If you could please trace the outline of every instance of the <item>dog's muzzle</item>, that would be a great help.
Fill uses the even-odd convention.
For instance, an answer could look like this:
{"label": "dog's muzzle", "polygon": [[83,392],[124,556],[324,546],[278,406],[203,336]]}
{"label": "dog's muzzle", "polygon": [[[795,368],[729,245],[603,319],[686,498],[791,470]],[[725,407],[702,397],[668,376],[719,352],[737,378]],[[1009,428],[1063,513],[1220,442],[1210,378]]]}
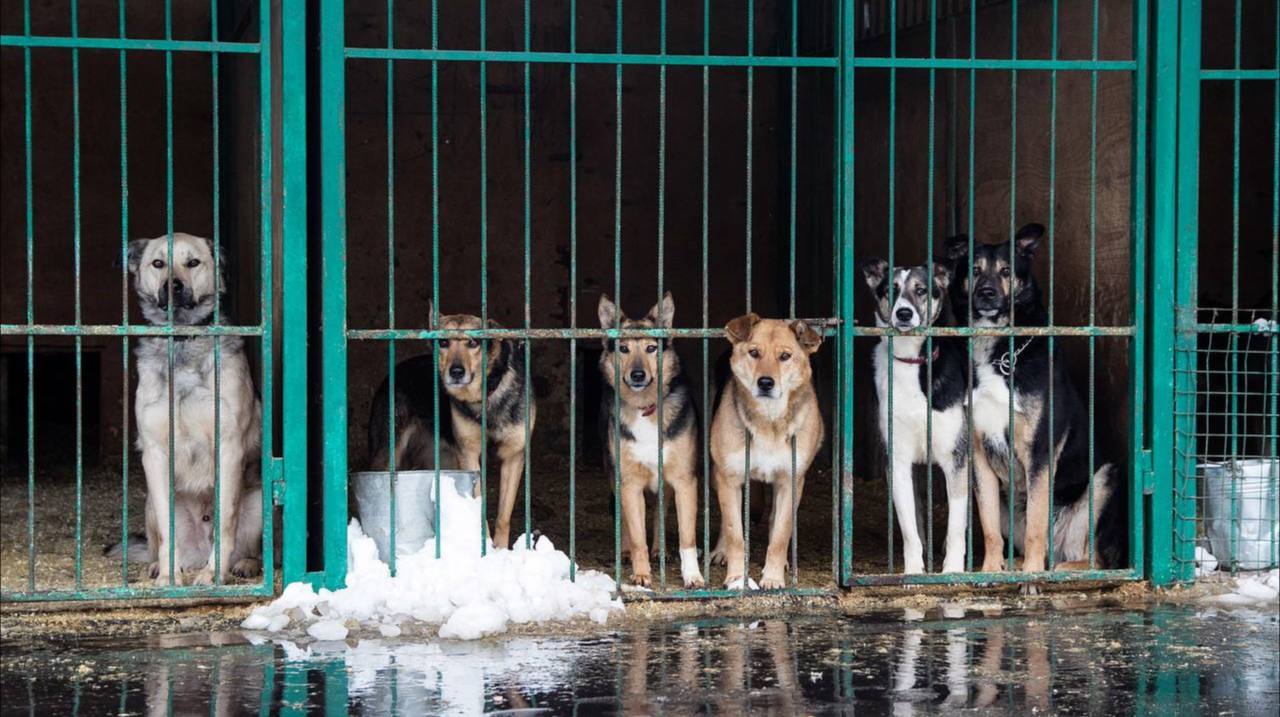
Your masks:
{"label": "dog's muzzle", "polygon": [[773,398],[776,384],[775,380],[771,377],[767,376],[762,376],[757,379],[756,386],[756,397],[763,398]]}
{"label": "dog's muzzle", "polygon": [[634,370],[628,373],[626,384],[634,391],[642,391],[648,387],[651,382],[651,379],[646,371],[638,370]]}
{"label": "dog's muzzle", "polygon": [[459,388],[468,385],[471,379],[464,367],[458,364],[454,364],[449,367],[447,372],[446,385],[452,388]]}
{"label": "dog's muzzle", "polygon": [[[182,309],[192,309],[196,307],[197,303],[191,290],[180,279],[173,279],[172,293],[175,308]],[[162,309],[167,309],[169,304],[169,282],[165,282],[157,291],[157,306]]]}

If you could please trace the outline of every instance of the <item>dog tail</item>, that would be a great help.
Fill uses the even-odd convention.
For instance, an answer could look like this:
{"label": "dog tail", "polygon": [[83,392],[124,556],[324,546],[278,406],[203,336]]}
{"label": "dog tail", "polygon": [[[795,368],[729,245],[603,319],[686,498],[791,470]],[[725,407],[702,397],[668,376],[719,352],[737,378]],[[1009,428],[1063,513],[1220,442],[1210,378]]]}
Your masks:
{"label": "dog tail", "polygon": [[[130,533],[128,537],[128,560],[134,562],[147,562],[150,558],[146,535],[139,533]],[[123,542],[118,542],[107,546],[103,550],[103,555],[109,557],[120,557],[123,551]]]}

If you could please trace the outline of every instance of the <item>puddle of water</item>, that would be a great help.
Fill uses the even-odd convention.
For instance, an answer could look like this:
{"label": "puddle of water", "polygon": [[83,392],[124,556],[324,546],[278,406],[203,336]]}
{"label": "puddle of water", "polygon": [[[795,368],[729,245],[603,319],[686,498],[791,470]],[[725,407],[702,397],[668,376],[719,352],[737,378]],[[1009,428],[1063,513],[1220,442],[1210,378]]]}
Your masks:
{"label": "puddle of water", "polygon": [[142,645],[86,639],[69,645],[6,645],[0,667],[0,703],[5,714],[251,714],[321,712],[336,714],[688,714],[708,712],[934,714],[966,709],[1019,714],[1040,712],[1173,714],[1187,712],[1275,715],[1280,703],[1280,615],[1247,611],[1221,612],[1162,606],[1144,610],[1004,611],[946,607],[925,612],[908,610],[843,618],[801,616],[743,624],[735,620],[692,620],[603,632],[596,638],[515,637],[473,643],[384,640],[299,644],[284,641],[253,644],[239,633],[157,637]]}

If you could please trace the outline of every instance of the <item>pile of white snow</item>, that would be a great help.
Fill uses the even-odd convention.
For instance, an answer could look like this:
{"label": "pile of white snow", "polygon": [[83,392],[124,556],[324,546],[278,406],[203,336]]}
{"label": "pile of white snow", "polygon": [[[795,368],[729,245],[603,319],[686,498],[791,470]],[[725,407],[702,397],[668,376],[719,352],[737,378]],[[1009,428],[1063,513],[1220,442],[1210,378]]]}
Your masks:
{"label": "pile of white snow", "polygon": [[603,625],[611,612],[624,610],[620,599],[613,597],[614,579],[597,571],[578,571],[574,582],[569,579],[570,559],[542,535],[529,550],[521,536],[513,550],[487,550],[483,558],[479,551],[480,500],[443,489],[440,557],[436,559],[436,539],[429,539],[417,553],[397,556],[397,574],[392,578],[388,565],[379,559],[377,547],[353,518],[348,528],[348,568],[345,588],[334,591],[322,588],[316,591],[307,583],[291,583],[274,602],[257,608],[241,623],[243,629],[273,633],[302,630],[318,641],[344,640],[353,629],[390,638],[401,634],[403,626],[424,623],[438,626],[440,638],[470,640],[506,631],[508,623],[564,621],[585,617]]}
{"label": "pile of white snow", "polygon": [[1268,572],[1258,572],[1240,576],[1234,579],[1230,592],[1219,594],[1206,598],[1206,602],[1225,607],[1275,607],[1280,604],[1280,570],[1272,570]]}

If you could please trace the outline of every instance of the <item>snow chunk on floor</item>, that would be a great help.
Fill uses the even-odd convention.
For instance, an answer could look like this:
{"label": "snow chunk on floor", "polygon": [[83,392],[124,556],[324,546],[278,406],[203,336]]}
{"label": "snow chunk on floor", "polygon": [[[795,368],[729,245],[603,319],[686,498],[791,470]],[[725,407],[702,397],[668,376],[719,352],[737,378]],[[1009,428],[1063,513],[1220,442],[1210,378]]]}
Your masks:
{"label": "snow chunk on floor", "polygon": [[1206,598],[1207,602],[1226,607],[1280,607],[1280,569],[1271,571],[1240,575],[1234,580],[1229,593],[1219,594]]}
{"label": "snow chunk on floor", "polygon": [[1196,564],[1195,573],[1197,577],[1205,576],[1216,571],[1218,567],[1218,559],[1202,546],[1196,546],[1195,549],[1194,559]]}
{"label": "snow chunk on floor", "polygon": [[620,599],[614,597],[614,579],[597,571],[578,571],[574,582],[569,580],[570,560],[543,535],[527,550],[522,536],[513,550],[496,550],[486,544],[486,554],[481,557],[480,499],[443,489],[440,558],[436,557],[436,539],[429,539],[416,554],[397,556],[397,574],[392,578],[388,565],[380,560],[374,540],[365,535],[355,518],[348,525],[348,570],[345,588],[333,591],[300,583],[289,584],[273,603],[256,608],[241,626],[247,630],[303,630],[318,640],[345,640],[349,625],[363,624],[389,638],[407,620],[439,625],[441,638],[471,640],[505,631],[510,623],[566,621],[584,617],[603,624],[611,613],[624,610]]}

